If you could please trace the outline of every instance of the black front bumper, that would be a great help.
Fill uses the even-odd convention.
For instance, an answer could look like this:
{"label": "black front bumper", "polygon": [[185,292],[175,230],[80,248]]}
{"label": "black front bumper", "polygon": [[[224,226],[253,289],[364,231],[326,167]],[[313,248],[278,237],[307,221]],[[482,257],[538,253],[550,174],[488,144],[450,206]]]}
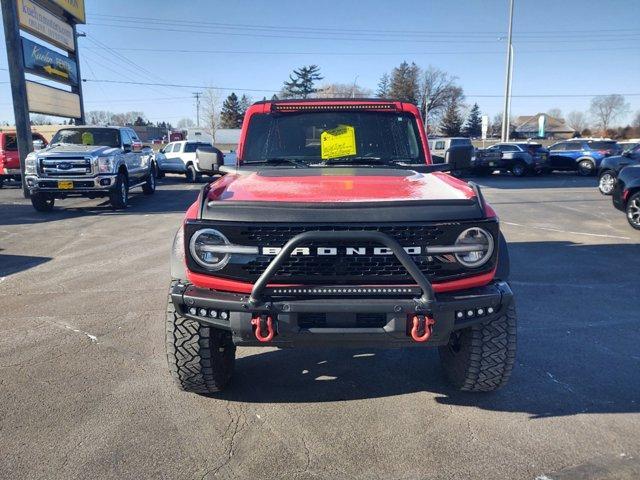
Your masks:
{"label": "black front bumper", "polygon": [[[414,315],[425,313],[418,300],[410,298],[313,298],[303,299],[289,298],[275,299],[253,306],[248,295],[220,292],[178,282],[171,293],[172,300],[178,313],[201,323],[232,332],[234,344],[245,346],[264,346],[269,345],[281,347],[306,346],[364,346],[395,347],[427,345],[433,346],[446,344],[452,331],[464,328],[476,323],[482,323],[504,315],[506,310],[513,303],[513,294],[507,282],[497,281],[486,286],[450,293],[436,294],[428,313],[436,321],[430,339],[424,343],[415,342],[410,335],[410,322]],[[277,326],[277,334],[270,343],[260,343],[255,337],[251,319],[260,314],[271,316]],[[384,314],[383,324],[373,327],[357,327],[357,314]],[[314,313],[326,314],[325,326],[311,328],[307,319]],[[217,319],[208,314],[213,310],[219,315]],[[227,319],[218,318],[222,311],[228,315]]]}

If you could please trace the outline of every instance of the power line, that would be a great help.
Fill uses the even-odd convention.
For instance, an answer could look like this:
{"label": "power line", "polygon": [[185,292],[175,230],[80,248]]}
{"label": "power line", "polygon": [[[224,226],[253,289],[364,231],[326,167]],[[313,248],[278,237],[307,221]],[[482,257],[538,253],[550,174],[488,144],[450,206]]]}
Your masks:
{"label": "power line", "polygon": [[[135,30],[143,30],[211,35],[271,38],[282,38],[291,39],[349,41],[354,42],[368,41],[366,42],[435,43],[444,43],[448,44],[455,43],[461,44],[478,43],[484,43],[495,44],[498,39],[488,39],[484,40],[480,39],[457,40],[461,35],[452,38],[444,39],[439,38],[433,39],[410,39],[406,37],[400,38],[381,38],[378,34],[369,38],[358,38],[348,37],[346,33],[342,33],[340,37],[315,36],[271,34],[261,33],[226,32],[207,30],[199,30],[196,28],[170,28],[166,25],[150,26],[137,23],[129,25],[121,25],[110,23],[103,23],[93,22],[92,26],[103,26],[113,28],[119,28]],[[600,43],[603,42],[621,42],[620,34],[613,38],[605,38],[602,36],[591,36],[580,39],[573,36],[568,39],[519,40],[518,43],[548,43],[552,41],[555,43],[582,43],[591,41]],[[640,34],[628,34],[634,39]]]}
{"label": "power line", "polygon": [[[106,79],[89,79],[83,78],[82,82],[100,82],[105,83],[128,84],[160,86],[179,88],[209,89],[227,91],[241,91],[267,93],[279,92],[279,89],[273,89],[269,90],[263,89],[254,89],[234,87],[217,87],[202,85],[175,84],[136,82]],[[532,94],[512,95],[512,97],[527,98],[576,98],[585,97],[583,98],[602,96],[608,95],[610,93],[598,93],[596,94]],[[494,94],[465,94],[466,97],[477,98],[502,98],[504,95]],[[623,96],[640,96],[640,93],[619,93]]]}

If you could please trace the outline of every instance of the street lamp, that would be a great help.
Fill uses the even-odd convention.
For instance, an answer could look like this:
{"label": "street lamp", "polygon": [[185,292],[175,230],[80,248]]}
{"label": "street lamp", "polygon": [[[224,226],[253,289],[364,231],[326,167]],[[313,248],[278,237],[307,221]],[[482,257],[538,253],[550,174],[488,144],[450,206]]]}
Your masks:
{"label": "street lamp", "polygon": [[514,7],[514,0],[510,0],[508,36],[507,43],[507,63],[506,70],[505,91],[504,106],[502,124],[501,141],[508,141],[509,135],[509,123],[510,107],[511,87],[512,65],[513,59],[512,36],[513,13]]}

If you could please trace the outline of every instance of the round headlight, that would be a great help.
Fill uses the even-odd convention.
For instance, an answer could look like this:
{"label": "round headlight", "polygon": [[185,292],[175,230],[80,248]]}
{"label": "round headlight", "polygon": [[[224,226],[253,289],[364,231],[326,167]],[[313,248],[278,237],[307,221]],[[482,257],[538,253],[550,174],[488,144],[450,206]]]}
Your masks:
{"label": "round headlight", "polygon": [[476,268],[486,263],[490,258],[494,249],[494,241],[492,235],[482,228],[474,227],[465,230],[457,238],[455,245],[461,247],[477,246],[477,249],[473,249],[468,251],[457,253],[455,255],[459,263],[469,268]]}
{"label": "round headlight", "polygon": [[223,246],[229,245],[228,239],[220,232],[214,229],[203,229],[198,231],[191,237],[190,244],[190,252],[194,260],[200,265],[210,270],[221,270],[228,262],[231,255],[223,249],[215,248]]}

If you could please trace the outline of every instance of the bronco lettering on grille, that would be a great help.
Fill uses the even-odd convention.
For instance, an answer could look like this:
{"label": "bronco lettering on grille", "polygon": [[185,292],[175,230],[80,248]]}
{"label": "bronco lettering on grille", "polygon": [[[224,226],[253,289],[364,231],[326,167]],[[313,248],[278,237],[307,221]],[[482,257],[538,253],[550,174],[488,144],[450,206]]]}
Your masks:
{"label": "bronco lettering on grille", "polygon": [[[323,256],[335,256],[343,254],[348,256],[359,255],[374,255],[378,256],[383,255],[392,255],[392,251],[388,248],[384,247],[316,247],[312,248],[308,247],[299,247],[294,249],[291,255],[295,255],[308,256],[312,255]],[[262,255],[266,255],[275,256],[283,249],[280,247],[261,247]],[[423,248],[419,246],[403,247],[406,252],[411,255],[421,255],[423,252]]]}

